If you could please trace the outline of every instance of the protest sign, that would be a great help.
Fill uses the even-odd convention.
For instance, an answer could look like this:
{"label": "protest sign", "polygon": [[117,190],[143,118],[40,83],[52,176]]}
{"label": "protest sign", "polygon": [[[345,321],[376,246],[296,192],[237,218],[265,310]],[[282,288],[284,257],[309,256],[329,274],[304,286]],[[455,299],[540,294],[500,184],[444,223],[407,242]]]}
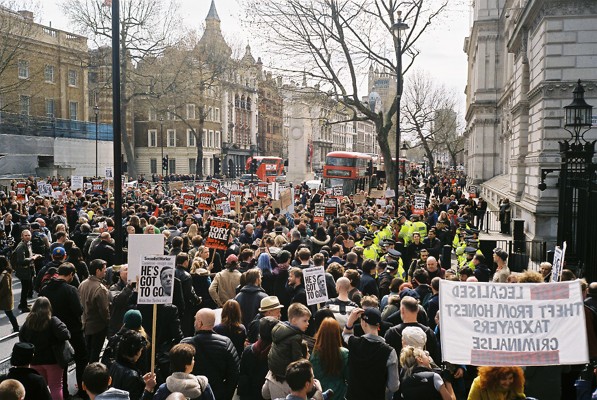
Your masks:
{"label": "protest sign", "polygon": [[164,238],[163,234],[153,234],[149,235],[143,234],[130,234],[128,237],[128,249],[127,253],[128,273],[128,281],[135,281],[140,273],[140,263],[142,255],[154,254],[164,248]]}
{"label": "protest sign", "polygon": [[183,194],[182,199],[182,209],[185,210],[191,207],[194,207],[195,200],[195,196],[193,193],[187,192]]}
{"label": "protest sign", "polygon": [[364,202],[365,204],[366,199],[366,195],[355,194],[353,197],[353,201],[355,205],[360,206],[358,205],[363,205]]}
{"label": "protest sign", "polygon": [[168,183],[170,190],[179,190],[183,188],[184,184],[184,182],[180,181],[174,181]]}
{"label": "protest sign", "polygon": [[257,196],[260,197],[267,197],[268,195],[268,183],[262,182],[258,184],[257,189]]}
{"label": "protest sign", "polygon": [[26,200],[25,199],[26,189],[26,182],[17,182],[16,190],[16,194],[17,200],[22,201]]}
{"label": "protest sign", "polygon": [[555,283],[519,283],[513,284],[501,283],[461,282],[441,280],[439,291],[442,360],[455,364],[497,366],[570,365],[588,363],[587,336],[585,326],[585,315],[580,280]]}
{"label": "protest sign", "polygon": [[73,190],[78,189],[82,189],[83,187],[83,176],[71,176],[71,184],[70,188]]}
{"label": "protest sign", "polygon": [[337,207],[338,203],[336,198],[327,198],[324,200],[325,214],[326,218],[332,218],[336,216],[337,216]]}
{"label": "protest sign", "polygon": [[41,182],[38,182],[37,185],[39,195],[46,197],[52,197],[53,191],[52,186],[49,184]]}
{"label": "protest sign", "polygon": [[376,199],[375,204],[383,207],[384,206],[386,205],[387,201],[386,199]]}
{"label": "protest sign", "polygon": [[224,215],[227,215],[231,213],[231,208],[230,201],[226,201],[228,200],[221,202],[221,209]]}
{"label": "protest sign", "polygon": [[271,195],[272,200],[279,200],[280,194],[280,184],[276,182],[270,182],[268,186],[268,190]]}
{"label": "protest sign", "polygon": [[231,208],[233,205],[236,214],[239,216],[240,216],[241,208],[241,197],[237,196],[234,199],[234,206],[231,201]]}
{"label": "protest sign", "polygon": [[138,289],[138,304],[172,304],[175,263],[176,256],[152,255],[143,255],[140,261],[140,271]]}
{"label": "protest sign", "polygon": [[383,190],[371,189],[370,192],[369,197],[374,198],[385,198],[385,193]]}
{"label": "protest sign", "polygon": [[385,192],[385,197],[388,198],[394,198],[395,196],[395,191],[392,189],[387,188]]}
{"label": "protest sign", "polygon": [[209,231],[205,243],[207,247],[219,250],[226,250],[228,246],[229,237],[232,224],[231,220],[220,218],[214,218],[210,223]]}
{"label": "protest sign", "polygon": [[281,210],[285,210],[293,204],[292,194],[292,190],[291,189],[287,189],[285,190],[280,192]]}
{"label": "protest sign", "polygon": [[326,287],[325,272],[323,266],[311,267],[303,270],[303,274],[305,289],[307,300],[307,305],[317,304],[326,302],[328,300],[327,285]]}
{"label": "protest sign", "polygon": [[426,196],[421,194],[415,194],[414,199],[414,203],[412,211],[413,214],[422,215],[424,214],[425,208]]}
{"label": "protest sign", "polygon": [[477,196],[477,187],[474,185],[470,185],[468,188],[469,198],[476,198]]}
{"label": "protest sign", "polygon": [[567,242],[564,242],[562,247],[556,246],[554,253],[554,257],[553,261],[552,268],[551,282],[556,282],[560,281],[561,277],[561,273],[563,268],[563,264],[565,259],[565,254],[567,246]]}
{"label": "protest sign", "polygon": [[214,207],[219,217],[223,215],[222,204],[222,203],[227,200],[224,198],[218,198],[220,199],[216,199],[213,201]]}
{"label": "protest sign", "polygon": [[86,192],[91,190],[92,188],[92,184],[89,182],[85,182],[83,185],[83,190]]}
{"label": "protest sign", "polygon": [[332,195],[336,197],[341,197],[344,195],[343,186],[339,185],[341,186],[333,186],[332,189]]}
{"label": "protest sign", "polygon": [[317,223],[321,223],[324,221],[325,217],[325,204],[323,203],[316,203],[315,205],[313,217],[313,222]]}
{"label": "protest sign", "polygon": [[103,180],[99,179],[95,180],[92,180],[92,191],[95,193],[103,193],[104,189],[103,184]]}
{"label": "protest sign", "polygon": [[54,191],[60,190],[60,185],[58,181],[57,180],[53,180],[51,183],[51,186]]}
{"label": "protest sign", "polygon": [[211,210],[212,206],[212,196],[213,196],[211,192],[205,192],[199,194],[199,201],[198,208],[202,210]]}
{"label": "protest sign", "polygon": [[104,175],[107,180],[113,180],[113,170],[111,166],[107,166],[106,168],[105,166],[105,175]]}

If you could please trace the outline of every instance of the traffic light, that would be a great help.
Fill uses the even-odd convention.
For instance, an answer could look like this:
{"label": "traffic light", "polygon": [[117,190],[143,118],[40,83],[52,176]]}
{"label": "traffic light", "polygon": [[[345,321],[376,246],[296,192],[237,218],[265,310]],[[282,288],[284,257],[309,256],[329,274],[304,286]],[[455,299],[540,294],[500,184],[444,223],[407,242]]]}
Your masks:
{"label": "traffic light", "polygon": [[162,160],[162,170],[165,171],[168,169],[168,156],[165,156]]}
{"label": "traffic light", "polygon": [[251,164],[250,171],[253,175],[254,174],[257,172],[257,160],[253,159],[252,161],[251,159]]}
{"label": "traffic light", "polygon": [[214,157],[214,174],[220,174],[221,170],[221,162],[219,157],[215,156]]}

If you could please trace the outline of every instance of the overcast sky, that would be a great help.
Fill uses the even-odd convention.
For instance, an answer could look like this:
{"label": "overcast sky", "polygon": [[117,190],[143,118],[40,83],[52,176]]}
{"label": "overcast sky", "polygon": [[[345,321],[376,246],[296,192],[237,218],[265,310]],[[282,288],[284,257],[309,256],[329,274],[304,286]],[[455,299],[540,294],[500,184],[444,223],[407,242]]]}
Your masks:
{"label": "overcast sky", "polygon": [[[455,91],[460,100],[460,115],[464,113],[464,92],[467,76],[467,59],[463,49],[464,38],[468,35],[470,26],[470,13],[469,6],[462,4],[467,2],[454,1],[461,5],[450,4],[449,14],[441,23],[434,26],[427,32],[417,46],[421,51],[414,68],[428,72],[438,82]],[[245,37],[241,24],[243,13],[241,2],[237,0],[216,0],[216,7],[221,20],[221,25],[224,36],[239,38],[252,45],[252,53],[255,58],[261,56],[266,68],[271,61],[271,57],[255,43],[250,42],[250,37]],[[179,0],[184,24],[189,28],[201,28],[210,6],[212,0]],[[35,17],[37,21],[45,25],[51,24],[56,29],[69,30],[68,22],[59,9],[60,0],[42,0],[41,4],[42,10],[41,15]]]}

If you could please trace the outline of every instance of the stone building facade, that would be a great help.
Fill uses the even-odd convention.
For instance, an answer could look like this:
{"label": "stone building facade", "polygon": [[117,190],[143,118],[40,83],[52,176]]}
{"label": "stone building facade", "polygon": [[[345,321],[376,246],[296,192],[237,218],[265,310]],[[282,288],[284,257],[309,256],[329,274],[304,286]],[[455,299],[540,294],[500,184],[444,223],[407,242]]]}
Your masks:
{"label": "stone building facade", "polygon": [[[482,196],[487,199],[492,207],[496,207],[500,198],[509,198],[512,204],[513,217],[525,220],[525,233],[529,239],[554,241],[557,235],[557,215],[558,203],[557,174],[549,175],[546,191],[538,190],[542,169],[560,167],[559,142],[570,137],[563,127],[564,107],[572,102],[572,92],[578,79],[582,79],[586,91],[585,98],[589,104],[597,105],[597,3],[589,0],[560,1],[552,0],[474,0],[473,5],[473,23],[469,37],[465,38],[464,50],[468,57],[468,69],[465,159],[465,166],[471,183],[481,184]],[[589,140],[597,139],[597,130],[593,129],[584,136]]]}

